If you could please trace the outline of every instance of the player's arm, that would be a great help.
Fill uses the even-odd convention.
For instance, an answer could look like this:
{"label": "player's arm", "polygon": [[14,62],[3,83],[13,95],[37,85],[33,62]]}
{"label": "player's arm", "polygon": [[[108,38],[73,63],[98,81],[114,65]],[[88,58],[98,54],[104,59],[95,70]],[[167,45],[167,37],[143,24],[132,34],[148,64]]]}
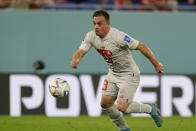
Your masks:
{"label": "player's arm", "polygon": [[73,55],[72,57],[71,64],[70,64],[72,68],[77,68],[77,66],[82,58],[86,53],[87,52],[82,49],[80,47]]}
{"label": "player's arm", "polygon": [[80,61],[83,57],[90,49],[92,45],[91,44],[91,37],[92,39],[91,34],[93,32],[88,32],[85,37],[80,46],[78,50],[73,54],[72,59],[70,64],[72,68],[77,68],[77,64],[78,65]]}
{"label": "player's arm", "polygon": [[153,65],[156,71],[156,72],[161,73],[163,72],[163,65],[160,63],[159,62],[156,58],[154,54],[153,53],[150,48],[149,48],[144,44],[140,42],[139,41],[138,47],[137,45],[136,50],[139,50],[142,54],[148,58]]}

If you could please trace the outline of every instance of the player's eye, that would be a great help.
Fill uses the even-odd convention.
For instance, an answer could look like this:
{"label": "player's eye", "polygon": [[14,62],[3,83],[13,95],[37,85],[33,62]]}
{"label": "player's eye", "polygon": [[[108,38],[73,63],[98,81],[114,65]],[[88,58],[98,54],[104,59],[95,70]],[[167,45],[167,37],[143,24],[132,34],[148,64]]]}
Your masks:
{"label": "player's eye", "polygon": [[99,25],[99,26],[103,24],[100,22],[98,22],[97,25]]}
{"label": "player's eye", "polygon": [[96,25],[101,26],[102,24],[102,22],[96,22],[98,23],[94,22],[93,21],[94,27]]}

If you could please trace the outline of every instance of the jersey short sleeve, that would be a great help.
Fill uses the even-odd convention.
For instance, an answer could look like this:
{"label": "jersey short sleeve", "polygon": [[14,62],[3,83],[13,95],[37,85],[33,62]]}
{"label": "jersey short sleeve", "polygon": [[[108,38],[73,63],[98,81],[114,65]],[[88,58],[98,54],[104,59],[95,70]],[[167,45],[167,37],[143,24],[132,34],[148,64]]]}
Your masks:
{"label": "jersey short sleeve", "polygon": [[80,46],[80,49],[82,49],[87,52],[88,52],[92,45],[90,39],[91,39],[91,35],[90,32],[88,32],[85,37]]}
{"label": "jersey short sleeve", "polygon": [[127,33],[121,32],[119,36],[119,40],[121,45],[124,46],[128,46],[130,50],[132,50],[136,49],[139,43],[140,42],[135,39],[126,34]]}

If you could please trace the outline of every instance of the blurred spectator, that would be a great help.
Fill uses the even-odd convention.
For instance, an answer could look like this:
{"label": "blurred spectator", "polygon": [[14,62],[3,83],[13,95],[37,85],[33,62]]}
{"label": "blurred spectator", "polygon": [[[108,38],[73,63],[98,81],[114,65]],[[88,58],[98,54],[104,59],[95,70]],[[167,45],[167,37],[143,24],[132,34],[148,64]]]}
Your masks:
{"label": "blurred spectator", "polygon": [[143,5],[152,6],[152,10],[167,11],[173,11],[177,10],[177,4],[178,4],[176,0],[141,0],[141,5]]}
{"label": "blurred spectator", "polygon": [[172,11],[177,11],[178,9],[178,1],[176,0],[169,0],[168,2],[168,6],[171,10],[172,8]]}
{"label": "blurred spectator", "polygon": [[178,0],[179,4],[182,5],[196,5],[196,0]]}
{"label": "blurred spectator", "polygon": [[29,9],[36,10],[38,10],[47,6],[51,6],[54,5],[54,1],[52,0],[30,0],[29,5]]}
{"label": "blurred spectator", "polygon": [[138,4],[144,7],[138,10],[141,11],[152,11],[156,10],[163,11],[173,11],[177,10],[177,4],[178,6],[177,0],[115,0],[115,9],[117,10],[121,7],[119,6],[123,6],[127,8],[125,9],[129,9],[129,5],[131,7],[133,5]]}
{"label": "blurred spectator", "polygon": [[28,9],[29,4],[29,0],[12,0],[12,4],[11,8],[14,9],[20,9],[25,10],[23,9]]}
{"label": "blurred spectator", "polygon": [[97,4],[104,4],[115,3],[113,1],[115,0],[95,0]]}
{"label": "blurred spectator", "polygon": [[0,11],[2,9],[6,9],[10,7],[11,5],[11,0],[0,0]]}
{"label": "blurred spectator", "polygon": [[68,2],[68,0],[54,0],[54,3],[64,3]]}
{"label": "blurred spectator", "polygon": [[38,74],[42,74],[46,73],[45,66],[44,62],[40,60],[39,60],[34,63],[33,64],[34,69],[34,73]]}
{"label": "blurred spectator", "polygon": [[[178,11],[176,10],[183,11],[196,11],[196,0],[0,0],[0,10],[3,9],[31,9],[35,10],[44,9],[82,9],[105,8],[111,10],[111,9],[118,10],[127,10],[146,11]],[[82,4],[86,4],[86,6],[79,6]],[[66,6],[68,4],[73,4],[70,6]],[[91,6],[92,3],[94,6]],[[66,4],[66,5],[62,5],[62,4]],[[91,7],[91,8],[87,8],[89,7]],[[97,5],[94,4],[99,4]]]}
{"label": "blurred spectator", "polygon": [[[178,0],[179,6],[180,8],[177,10],[182,11],[196,11],[196,0]],[[187,7],[188,7],[188,8],[187,9]]]}
{"label": "blurred spectator", "polygon": [[83,2],[87,1],[89,0],[69,0],[67,1],[73,2],[77,4],[79,4]]}
{"label": "blurred spectator", "polygon": [[120,10],[118,9],[122,6],[125,6],[129,8],[125,8],[127,9],[130,9],[129,6],[133,5],[132,4],[132,0],[115,0],[115,9],[113,10]]}
{"label": "blurred spectator", "polygon": [[41,1],[39,0],[31,0],[29,4],[29,9],[37,10],[41,8]]}
{"label": "blurred spectator", "polygon": [[188,0],[188,4],[192,5],[196,5],[196,0]]}
{"label": "blurred spectator", "polygon": [[168,2],[168,0],[141,0],[141,4],[144,5],[148,5],[152,6],[155,10],[162,10],[166,9]]}

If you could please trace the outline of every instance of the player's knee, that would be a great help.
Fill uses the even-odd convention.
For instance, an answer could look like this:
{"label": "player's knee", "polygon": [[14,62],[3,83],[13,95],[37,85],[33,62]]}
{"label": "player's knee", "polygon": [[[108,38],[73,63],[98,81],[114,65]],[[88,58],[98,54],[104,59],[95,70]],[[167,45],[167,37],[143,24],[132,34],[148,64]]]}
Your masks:
{"label": "player's knee", "polygon": [[107,104],[102,102],[100,104],[102,108],[107,108]]}
{"label": "player's knee", "polygon": [[108,108],[112,106],[114,104],[111,102],[100,101],[102,102],[100,104],[102,108]]}
{"label": "player's knee", "polygon": [[109,108],[113,105],[116,98],[117,97],[107,96],[102,96],[101,103],[100,104],[102,108]]}
{"label": "player's knee", "polygon": [[124,113],[125,113],[129,105],[128,103],[119,103],[118,101],[117,108],[118,110]]}

